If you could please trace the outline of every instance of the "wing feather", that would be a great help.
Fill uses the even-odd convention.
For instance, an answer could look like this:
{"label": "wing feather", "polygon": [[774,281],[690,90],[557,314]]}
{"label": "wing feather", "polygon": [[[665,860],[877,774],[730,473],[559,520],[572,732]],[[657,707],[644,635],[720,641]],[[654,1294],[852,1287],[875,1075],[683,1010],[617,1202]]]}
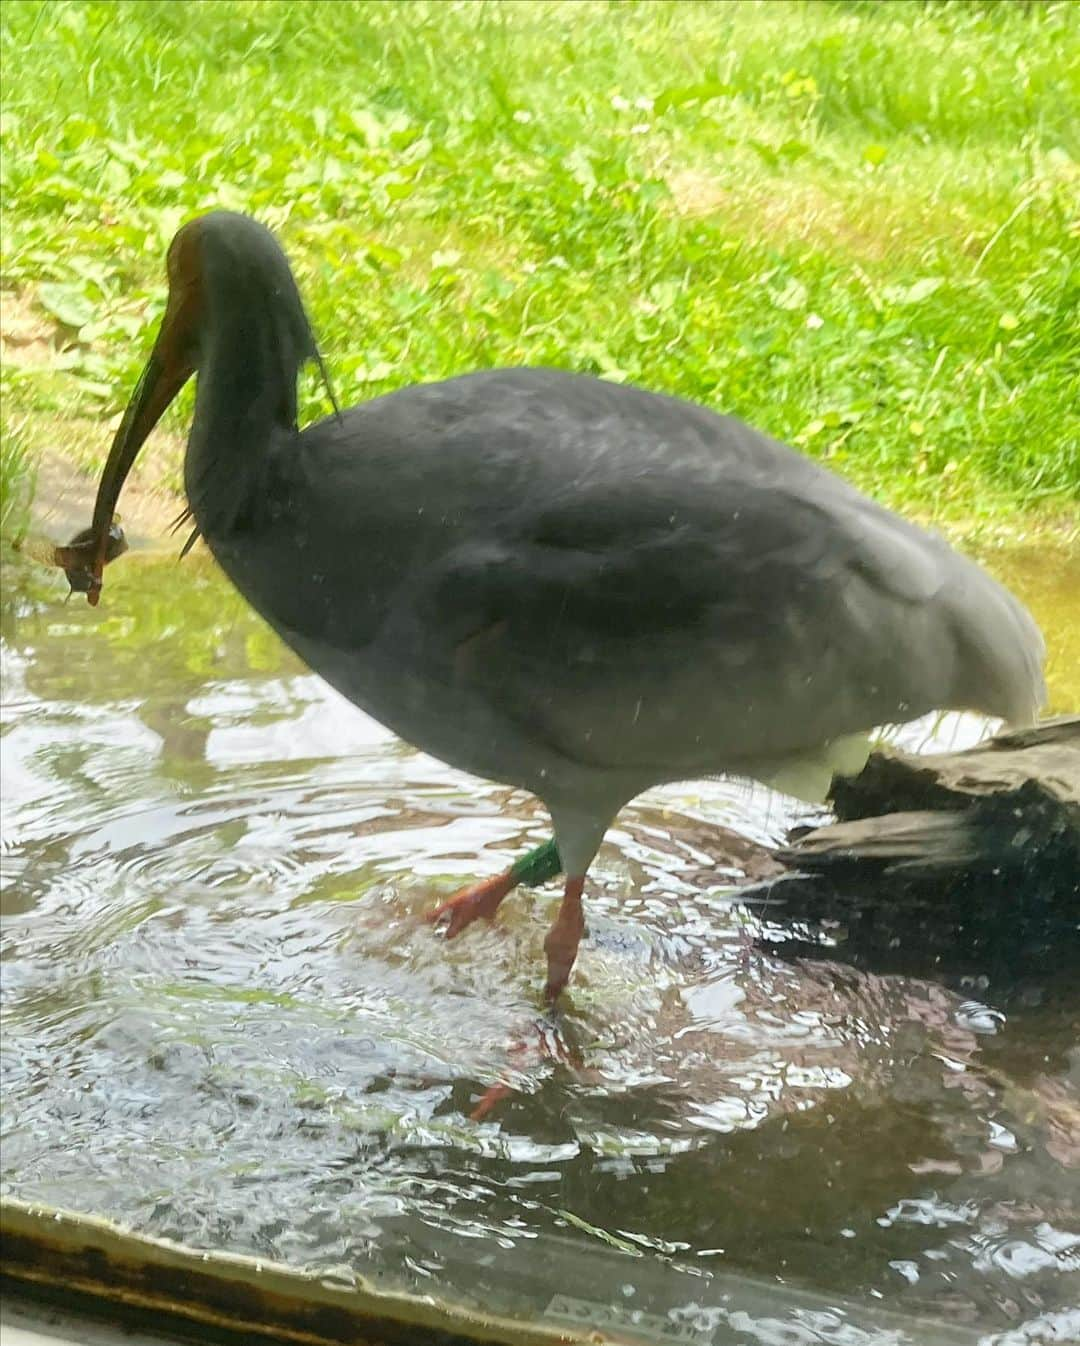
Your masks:
{"label": "wing feather", "polygon": [[522,509],[496,535],[456,547],[425,575],[410,602],[434,666],[446,667],[462,693],[477,696],[563,756],[579,763],[672,776],[738,768],[739,762],[785,757],[886,721],[910,718],[941,703],[953,672],[948,635],[935,629],[932,602],[948,579],[947,548],[867,523],[851,510],[828,512],[817,502],[748,482],[732,483],[730,507],[662,492],[580,491],[536,510]]}
{"label": "wing feather", "polygon": [[836,476],[740,422],[676,399],[552,370],[502,370],[401,390],[306,430],[282,458],[281,474],[300,471],[304,488],[264,533],[215,550],[240,587],[293,646],[345,694],[412,740],[472,770],[512,780],[517,762],[558,760],[624,771],[643,782],[729,770],[753,774],[878,724],[954,706],[1025,718],[1040,697],[1041,640],[1027,612],[984,573],[936,539],[875,505]]}

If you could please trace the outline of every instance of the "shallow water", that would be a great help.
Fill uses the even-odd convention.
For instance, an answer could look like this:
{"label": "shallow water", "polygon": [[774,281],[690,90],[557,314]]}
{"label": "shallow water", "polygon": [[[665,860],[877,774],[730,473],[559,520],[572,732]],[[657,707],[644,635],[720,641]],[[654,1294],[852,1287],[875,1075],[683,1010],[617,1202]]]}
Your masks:
{"label": "shallow water", "polygon": [[[930,1342],[939,1329],[882,1327],[878,1312],[924,1316],[1000,1343],[1080,1339],[1080,950],[1075,915],[1039,911],[890,911],[871,921],[828,921],[784,889],[733,889],[799,814],[786,800],[726,783],[652,794],[625,812],[597,862],[588,897],[589,935],[559,1019],[541,1014],[542,946],[557,890],[513,894],[496,920],[446,944],[421,917],[461,882],[496,871],[547,835],[544,814],[529,797],[466,778],[402,745],[305,673],[207,564],[129,560],[112,569],[101,608],[62,602],[63,581],[23,568],[6,572],[3,605],[3,1190],[28,1200],[98,1213],[200,1247],[252,1253],[346,1277],[358,1272],[465,1304],[603,1323],[660,1340],[776,1342]],[[1068,569],[1012,558],[1013,581],[1051,628],[1056,708],[1072,707]],[[984,726],[955,716],[936,729],[943,741],[972,741]],[[469,1116],[498,1082],[511,1086],[479,1121]]]}

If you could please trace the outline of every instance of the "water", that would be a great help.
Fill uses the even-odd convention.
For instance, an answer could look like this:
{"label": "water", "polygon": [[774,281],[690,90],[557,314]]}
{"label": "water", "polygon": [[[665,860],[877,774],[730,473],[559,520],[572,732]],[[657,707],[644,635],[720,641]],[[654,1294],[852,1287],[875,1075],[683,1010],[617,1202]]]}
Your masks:
{"label": "water", "polygon": [[[881,1327],[890,1310],[998,1343],[1080,1340],[1080,993],[1076,915],[1026,910],[881,912],[870,893],[858,919],[826,915],[783,888],[742,901],[732,885],[766,867],[758,844],[779,838],[799,813],[780,798],[726,783],[665,790],[628,808],[597,861],[588,902],[589,934],[560,1017],[541,1013],[542,944],[557,890],[512,894],[494,925],[479,924],[448,945],[422,918],[460,883],[496,871],[547,835],[543,811],[527,796],[465,778],[398,743],[299,667],[206,563],[128,559],[113,568],[101,608],[62,602],[63,582],[34,569],[7,570],[3,603],[3,1191],[27,1200],[92,1212],[203,1248],[252,1253],[346,1278],[359,1273],[466,1305],[604,1323],[660,1340],[776,1342],[931,1342],[938,1330]],[[1026,567],[1018,576],[1056,633],[1058,708],[1078,704],[1062,655],[1071,580],[1062,566]],[[983,726],[952,716],[938,736],[969,741]],[[498,1083],[509,1086],[479,1121],[469,1115]]]}

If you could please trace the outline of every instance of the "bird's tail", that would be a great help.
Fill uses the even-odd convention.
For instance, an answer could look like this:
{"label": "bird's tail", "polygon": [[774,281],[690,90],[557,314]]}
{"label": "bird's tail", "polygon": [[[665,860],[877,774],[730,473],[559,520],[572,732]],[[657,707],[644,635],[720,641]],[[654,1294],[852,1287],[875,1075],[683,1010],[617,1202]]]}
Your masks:
{"label": "bird's tail", "polygon": [[824,803],[828,799],[834,776],[853,776],[858,774],[866,764],[871,747],[870,737],[865,733],[856,733],[838,738],[824,745],[819,749],[768,763],[758,763],[750,774],[762,784],[808,803]]}
{"label": "bird's tail", "polygon": [[978,710],[1018,726],[1032,724],[1046,701],[1046,687],[1043,675],[1045,641],[1031,614],[1020,601],[973,563],[966,563],[961,581],[953,586],[948,601],[957,650],[953,705],[959,709]]}

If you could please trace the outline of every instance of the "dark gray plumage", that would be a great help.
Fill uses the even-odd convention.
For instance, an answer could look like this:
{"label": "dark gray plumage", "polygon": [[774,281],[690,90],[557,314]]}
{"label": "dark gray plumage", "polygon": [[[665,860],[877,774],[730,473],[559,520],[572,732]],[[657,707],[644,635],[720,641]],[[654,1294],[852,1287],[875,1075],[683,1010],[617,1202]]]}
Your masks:
{"label": "dark gray plumage", "polygon": [[[295,377],[315,348],[287,262],[270,234],[250,219],[219,213],[185,227],[170,250],[171,303],[153,356],[168,390],[197,366],[200,378],[185,471],[191,510],[212,551],[239,589],[293,648],[337,689],[408,741],[464,770],[530,790],[549,805],[566,874],[583,875],[617,809],[651,784],[730,772],[820,797],[835,769],[858,769],[867,729],[936,709],[969,708],[1019,723],[1031,720],[1041,702],[1043,643],[1026,609],[979,568],[935,538],[874,504],[834,475],[739,421],[677,399],[556,370],[502,369],[404,389],[296,431]],[[123,474],[158,414],[161,396],[140,387],[103,479],[95,525],[108,522]]]}

